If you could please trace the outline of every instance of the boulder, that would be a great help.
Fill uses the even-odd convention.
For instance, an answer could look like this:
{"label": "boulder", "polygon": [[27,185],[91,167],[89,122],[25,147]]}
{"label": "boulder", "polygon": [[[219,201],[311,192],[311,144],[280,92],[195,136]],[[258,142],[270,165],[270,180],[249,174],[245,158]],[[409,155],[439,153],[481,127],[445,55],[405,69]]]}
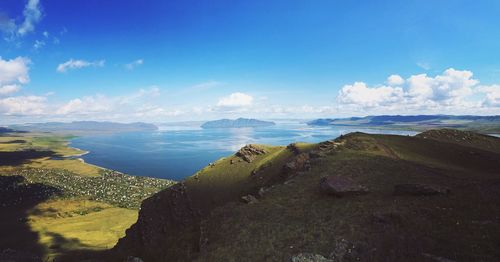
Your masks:
{"label": "boulder", "polygon": [[331,175],[332,176],[325,177],[320,180],[320,188],[322,192],[333,195],[337,196],[356,195],[365,194],[369,192],[369,191],[366,187],[355,182],[351,179],[347,177]]}
{"label": "boulder", "polygon": [[259,200],[252,195],[246,195],[241,198],[245,203],[250,204],[255,204],[259,202]]}
{"label": "boulder", "polygon": [[263,149],[251,144],[249,144],[240,149],[235,155],[240,158],[249,163],[250,163],[254,160],[256,156],[261,155],[266,153],[267,152]]}
{"label": "boulder", "polygon": [[397,195],[411,195],[418,196],[433,195],[446,194],[450,193],[450,189],[448,188],[435,185],[423,184],[399,184],[394,187],[394,194]]}

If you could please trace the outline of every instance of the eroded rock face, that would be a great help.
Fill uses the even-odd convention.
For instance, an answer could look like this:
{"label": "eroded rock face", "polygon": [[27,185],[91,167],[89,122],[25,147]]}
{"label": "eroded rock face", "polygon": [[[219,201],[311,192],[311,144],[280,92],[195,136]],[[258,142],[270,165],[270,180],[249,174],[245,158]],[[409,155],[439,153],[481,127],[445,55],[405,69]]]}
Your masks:
{"label": "eroded rock face", "polygon": [[[114,248],[118,253],[141,258],[145,261],[175,261],[175,258],[188,258],[200,250],[199,241],[201,234],[199,226],[200,225],[201,215],[198,209],[194,208],[187,189],[181,182],[145,200],[142,205],[139,215],[138,222],[126,231],[126,237],[122,238]],[[165,250],[168,246],[168,252]]]}
{"label": "eroded rock face", "polygon": [[365,194],[369,192],[369,191],[366,187],[359,184],[355,182],[351,179],[347,177],[331,175],[332,176],[325,177],[320,180],[320,187],[321,191],[327,194],[338,196],[357,195]]}
{"label": "eroded rock face", "polygon": [[448,188],[436,185],[422,184],[399,184],[394,187],[394,194],[397,195],[412,195],[416,196],[433,195],[447,194],[450,193],[450,189]]}
{"label": "eroded rock face", "polygon": [[259,155],[265,154],[266,152],[265,150],[255,145],[249,144],[240,149],[235,155],[240,158],[249,163],[250,163]]}

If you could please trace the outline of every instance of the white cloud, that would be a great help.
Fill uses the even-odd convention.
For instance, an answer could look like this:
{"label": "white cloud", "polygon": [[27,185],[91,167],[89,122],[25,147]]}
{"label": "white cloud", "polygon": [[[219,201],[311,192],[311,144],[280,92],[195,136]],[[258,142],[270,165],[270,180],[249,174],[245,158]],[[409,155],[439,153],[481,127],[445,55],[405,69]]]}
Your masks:
{"label": "white cloud", "polygon": [[253,101],[253,97],[247,94],[239,92],[235,92],[237,93],[233,93],[228,96],[220,98],[217,104],[217,106],[222,107],[243,107],[252,105]]}
{"label": "white cloud", "polygon": [[500,111],[500,89],[498,85],[483,87],[478,86],[479,81],[473,78],[473,72],[465,70],[456,70],[451,68],[444,71],[443,73],[433,77],[426,74],[412,75],[405,80],[401,77],[394,75],[390,76],[386,82],[387,86],[368,87],[364,82],[357,82],[351,85],[346,85],[342,87],[338,94],[337,99],[339,106],[346,110],[353,110],[358,112],[383,113],[468,113],[473,114],[478,113],[495,114]]}
{"label": "white cloud", "polygon": [[139,66],[143,65],[144,61],[143,59],[140,59],[136,60],[130,63],[126,64],[125,63],[125,68],[128,70],[132,70]]}
{"label": "white cloud", "polygon": [[46,45],[45,41],[41,40],[35,40],[35,42],[33,46],[34,49],[37,50],[41,48]]}
{"label": "white cloud", "polygon": [[18,37],[21,37],[35,30],[35,25],[41,20],[43,15],[41,6],[39,0],[28,0],[28,1],[24,8],[23,13],[23,19],[20,25],[17,25],[14,19],[10,18],[5,14],[0,14],[0,31],[4,32],[7,35],[6,40],[14,40]]}
{"label": "white cloud", "polygon": [[4,96],[12,94],[17,92],[22,88],[18,85],[17,85],[13,84],[15,85],[10,85],[0,86],[0,96]]}
{"label": "white cloud", "polygon": [[386,83],[391,86],[399,86],[404,84],[405,82],[405,80],[399,75],[392,75],[388,77]]}
{"label": "white cloud", "polygon": [[49,32],[45,31],[42,33],[45,38],[48,38],[49,36]]}
{"label": "white cloud", "polygon": [[431,68],[430,64],[426,62],[417,62],[417,66],[425,70],[430,70]]}
{"label": "white cloud", "polygon": [[28,76],[29,69],[30,59],[22,57],[18,57],[14,59],[8,60],[3,60],[0,56],[0,86],[6,84],[15,84],[13,83],[25,84],[29,82],[29,74]]}
{"label": "white cloud", "polygon": [[11,97],[0,99],[0,113],[6,115],[37,115],[44,114],[46,106],[46,98],[41,96],[19,96],[15,97]]}
{"label": "white cloud", "polygon": [[24,11],[23,12],[24,16],[24,20],[23,22],[18,29],[18,34],[22,36],[30,32],[34,31],[35,27],[35,24],[39,22],[41,20],[42,16],[41,7],[39,3],[39,0],[29,0],[25,7]]}
{"label": "white cloud", "polygon": [[29,69],[30,59],[22,57],[16,57],[18,58],[7,60],[0,59],[0,115],[35,115],[42,114],[46,106],[45,104],[46,98],[42,96],[11,96],[18,92],[22,87],[22,85],[26,84],[30,81],[29,76]]}
{"label": "white cloud", "polygon": [[473,78],[473,72],[464,70],[462,71],[451,68],[444,71],[444,73],[433,78],[429,77],[425,74],[411,76],[408,80],[408,95],[416,101],[430,100],[442,103],[453,103],[464,98],[472,93],[472,88],[480,82]]}
{"label": "white cloud", "polygon": [[88,96],[86,97],[73,99],[68,102],[56,110],[56,114],[64,115],[73,114],[82,115],[86,115],[94,113],[98,113],[109,112],[113,108],[114,104],[106,97],[102,95],[95,96]]}
{"label": "white cloud", "polygon": [[57,71],[61,73],[65,72],[70,69],[79,69],[87,67],[103,67],[105,63],[105,60],[102,60],[91,62],[83,60],[77,60],[71,59],[59,65],[58,64]]}
{"label": "white cloud", "polygon": [[108,97],[104,95],[98,94],[94,96],[88,96],[81,98],[77,98],[73,99],[56,109],[55,113],[58,115],[63,115],[82,116],[101,117],[114,115],[128,118],[138,112],[141,112],[145,114],[144,108],[148,108],[151,112],[153,107],[157,110],[158,107],[151,105],[150,104],[151,99],[160,96],[160,87],[153,86],[146,89],[139,89],[138,91],[128,95],[112,97]]}
{"label": "white cloud", "polygon": [[361,105],[367,108],[373,107],[384,106],[401,100],[404,94],[402,88],[397,87],[385,86],[370,88],[363,82],[356,82],[352,85],[346,85],[339,91],[339,95],[337,99],[339,103],[343,104],[356,105]]}
{"label": "white cloud", "polygon": [[476,91],[485,95],[485,100],[484,98],[483,104],[484,106],[493,107],[499,107],[500,109],[500,85],[492,85],[490,86],[484,86],[478,87]]}

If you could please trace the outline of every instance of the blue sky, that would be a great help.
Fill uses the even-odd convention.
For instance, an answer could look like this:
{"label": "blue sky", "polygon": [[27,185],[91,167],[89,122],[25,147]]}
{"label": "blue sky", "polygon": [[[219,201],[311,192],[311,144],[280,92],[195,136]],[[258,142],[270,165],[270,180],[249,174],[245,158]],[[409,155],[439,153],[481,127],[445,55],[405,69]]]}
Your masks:
{"label": "blue sky", "polygon": [[294,118],[334,117],[377,114],[500,114],[500,1],[291,1],[178,1],[18,0],[1,0],[0,8],[0,116],[8,122],[87,119],[125,121],[170,121],[211,119],[225,117]]}

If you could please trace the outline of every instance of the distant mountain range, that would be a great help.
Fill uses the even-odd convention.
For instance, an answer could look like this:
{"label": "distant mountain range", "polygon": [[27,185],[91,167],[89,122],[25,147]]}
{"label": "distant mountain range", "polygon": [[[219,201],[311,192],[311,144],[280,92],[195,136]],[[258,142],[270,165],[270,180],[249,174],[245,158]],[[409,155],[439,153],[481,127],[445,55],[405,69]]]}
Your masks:
{"label": "distant mountain range", "polygon": [[272,126],[276,124],[273,122],[254,119],[239,118],[234,120],[228,119],[224,119],[205,122],[205,123],[200,126],[205,129],[214,128],[234,128],[257,127],[263,127]]}
{"label": "distant mountain range", "polygon": [[47,132],[70,133],[74,134],[85,133],[103,133],[120,132],[143,131],[154,131],[158,129],[156,125],[141,122],[129,123],[102,122],[94,121],[75,121],[70,123],[60,122],[36,123],[31,123],[27,124],[10,126],[10,128],[21,131],[40,132]]}
{"label": "distant mountain range", "polygon": [[461,115],[410,115],[406,116],[402,115],[381,115],[377,116],[355,117],[348,118],[318,119],[308,122],[307,125],[318,126],[342,126],[349,127],[386,128],[405,129],[426,130],[432,128],[454,128],[466,130],[473,130],[481,132],[500,133],[500,116],[483,116]]}

